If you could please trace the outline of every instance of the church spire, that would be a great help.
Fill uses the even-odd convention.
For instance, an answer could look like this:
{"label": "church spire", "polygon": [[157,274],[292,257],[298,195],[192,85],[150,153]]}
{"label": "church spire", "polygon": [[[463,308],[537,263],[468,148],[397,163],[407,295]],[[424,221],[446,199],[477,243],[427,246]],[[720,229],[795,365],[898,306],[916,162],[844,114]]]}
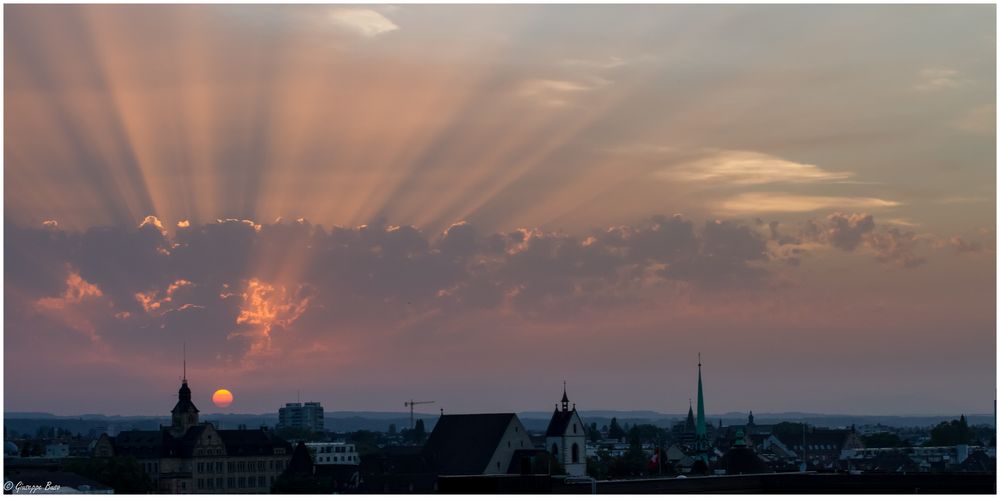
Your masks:
{"label": "church spire", "polygon": [[175,435],[183,434],[189,427],[198,424],[198,410],[191,400],[192,396],[186,377],[186,342],[183,346],[182,373],[182,383],[178,393],[178,400],[175,406],[171,412],[172,423],[171,428]]}
{"label": "church spire", "polygon": [[699,449],[704,450],[704,447],[707,443],[707,431],[705,419],[705,415],[703,389],[701,371],[701,356],[699,352],[698,357],[698,374],[697,411],[696,436],[698,441]]}
{"label": "church spire", "polygon": [[562,404],[562,411],[565,411],[563,412],[569,411],[569,401],[568,396],[566,390],[566,381],[564,381],[564,390],[561,402]]}

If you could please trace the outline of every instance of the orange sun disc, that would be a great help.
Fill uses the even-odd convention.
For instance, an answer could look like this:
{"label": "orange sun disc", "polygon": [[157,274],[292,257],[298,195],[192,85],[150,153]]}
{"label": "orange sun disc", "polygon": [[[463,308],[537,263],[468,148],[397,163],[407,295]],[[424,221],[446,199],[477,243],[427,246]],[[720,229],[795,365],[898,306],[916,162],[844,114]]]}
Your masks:
{"label": "orange sun disc", "polygon": [[233,395],[229,390],[225,389],[219,389],[212,395],[212,401],[216,406],[224,408],[230,406],[233,401]]}

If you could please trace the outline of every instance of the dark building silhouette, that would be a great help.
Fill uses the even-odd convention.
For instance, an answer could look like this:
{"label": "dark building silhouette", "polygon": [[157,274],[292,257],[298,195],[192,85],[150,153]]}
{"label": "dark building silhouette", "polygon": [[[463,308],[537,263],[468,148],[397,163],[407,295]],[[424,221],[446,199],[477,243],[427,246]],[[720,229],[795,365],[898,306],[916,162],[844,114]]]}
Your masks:
{"label": "dark building silhouette", "polygon": [[124,431],[115,436],[102,434],[95,445],[93,457],[131,456],[136,458],[150,477],[159,493],[251,493],[268,492],[275,480],[285,470],[293,449],[288,442],[265,429],[217,430],[211,423],[199,422],[197,409],[191,400],[191,392],[185,375],[178,393],[178,400],[171,413],[171,425],[157,430],[136,430]]}

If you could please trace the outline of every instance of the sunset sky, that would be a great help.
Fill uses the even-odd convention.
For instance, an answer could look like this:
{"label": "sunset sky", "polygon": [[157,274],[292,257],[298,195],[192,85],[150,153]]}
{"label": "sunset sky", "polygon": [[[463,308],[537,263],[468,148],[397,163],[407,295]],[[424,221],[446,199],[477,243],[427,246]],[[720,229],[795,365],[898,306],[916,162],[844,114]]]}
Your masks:
{"label": "sunset sky", "polygon": [[4,410],[163,415],[174,405],[184,342],[195,405],[210,414],[213,391],[229,388],[236,399],[226,412],[264,413],[296,398],[321,401],[327,410],[399,410],[409,398],[435,400],[447,412],[547,410],[560,398],[563,379],[579,408],[685,412],[696,387],[697,353],[703,353],[707,412],[784,410],[856,414],[926,414],[991,413],[996,383],[996,6],[798,6],[526,6],[8,5],[4,7]]}

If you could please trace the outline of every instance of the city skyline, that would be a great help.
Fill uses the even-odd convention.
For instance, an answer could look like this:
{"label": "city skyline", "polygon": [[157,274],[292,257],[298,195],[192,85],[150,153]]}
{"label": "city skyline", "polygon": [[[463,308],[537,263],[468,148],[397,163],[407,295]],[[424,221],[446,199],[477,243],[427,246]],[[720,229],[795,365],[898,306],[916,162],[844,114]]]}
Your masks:
{"label": "city skyline", "polygon": [[406,400],[435,400],[445,413],[543,411],[557,401],[564,379],[581,411],[619,409],[682,413],[695,394],[697,354],[704,356],[706,411],[926,415],[993,413],[996,396],[996,25],[993,5],[631,6],[13,5],[5,7],[5,226],[4,407],[7,412],[158,414],[185,374],[200,408],[209,409],[216,390],[231,391],[230,413],[265,413],[297,398],[320,401],[328,411],[399,411]]}

